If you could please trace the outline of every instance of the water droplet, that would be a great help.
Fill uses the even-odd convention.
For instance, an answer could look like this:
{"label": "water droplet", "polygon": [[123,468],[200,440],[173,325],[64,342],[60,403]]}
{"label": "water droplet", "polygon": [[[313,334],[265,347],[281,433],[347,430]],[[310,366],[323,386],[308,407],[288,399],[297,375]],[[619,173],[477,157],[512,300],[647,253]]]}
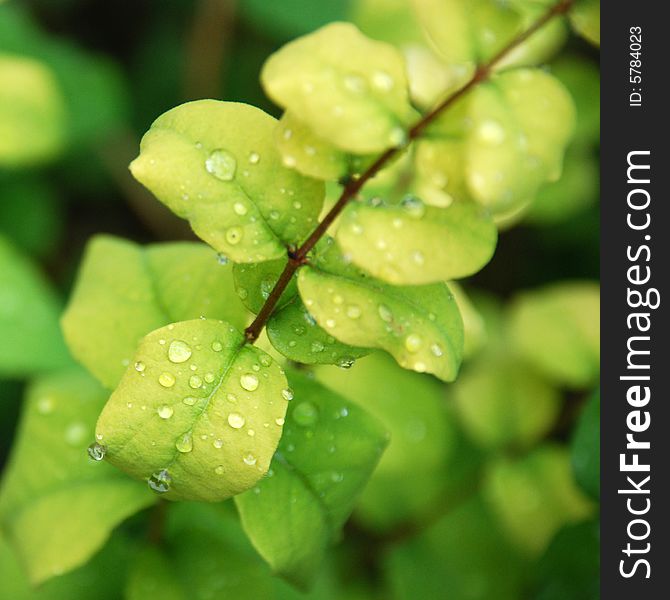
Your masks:
{"label": "water droplet", "polygon": [[259,381],[257,376],[248,372],[240,377],[240,384],[242,388],[248,391],[255,391],[259,385]]}
{"label": "water droplet", "polygon": [[506,134],[504,128],[495,120],[488,119],[483,121],[479,127],[477,133],[479,138],[484,142],[493,145],[499,145],[505,140]]}
{"label": "water droplet", "polygon": [[228,423],[231,427],[235,429],[239,429],[243,427],[246,422],[246,418],[238,413],[230,413],[227,419]]}
{"label": "water droplet", "polygon": [[282,390],[282,396],[285,400],[289,401],[293,400],[294,396],[293,392],[290,388],[286,388]]}
{"label": "water droplet", "polygon": [[165,493],[169,491],[171,484],[172,479],[166,468],[161,470],[156,472],[151,475],[147,482],[149,487],[149,488],[158,493]]}
{"label": "water droplet", "polygon": [[394,84],[393,77],[384,71],[375,71],[372,76],[372,83],[374,87],[383,92],[389,92],[393,88]]}
{"label": "water droplet", "polygon": [[225,254],[221,253],[217,253],[217,260],[218,264],[223,266],[228,264],[230,261],[228,257]]}
{"label": "water droplet", "polygon": [[362,312],[360,308],[356,305],[349,305],[346,310],[346,316],[352,319],[357,319],[361,316]]}
{"label": "water droplet", "polygon": [[226,230],[225,237],[227,242],[232,245],[236,245],[242,239],[243,235],[242,229],[239,227],[232,227]]}
{"label": "water droplet", "polygon": [[275,419],[275,423],[279,426],[283,426],[285,422],[285,419],[282,417]]}
{"label": "water droplet", "polygon": [[414,363],[413,368],[416,372],[422,373],[426,372],[427,368],[426,364],[420,361],[418,361]]}
{"label": "water droplet", "polygon": [[223,347],[221,343],[217,341],[214,341],[211,346],[212,350],[216,352],[220,352],[221,351]]}
{"label": "water droplet", "polygon": [[366,85],[365,81],[361,76],[354,74],[349,74],[344,77],[344,85],[346,89],[354,93],[362,93],[365,89]]}
{"label": "water droplet", "polygon": [[420,218],[424,216],[426,208],[424,202],[420,199],[413,196],[407,196],[401,203],[404,210],[411,216],[415,218]]}
{"label": "water droplet", "polygon": [[336,325],[336,321],[333,319],[327,319],[325,325],[326,323],[326,327],[330,328],[334,328]]}
{"label": "water droplet", "polygon": [[440,345],[436,343],[435,343],[431,345],[430,349],[432,354],[437,357],[441,357],[443,355],[443,351]]}
{"label": "water droplet", "polygon": [[159,376],[158,381],[161,386],[169,388],[175,385],[176,379],[171,373],[165,372]]}
{"label": "water droplet", "polygon": [[249,156],[249,163],[254,164],[254,165],[259,163],[260,159],[260,155],[259,154],[255,152],[251,152]]}
{"label": "water droplet", "polygon": [[158,406],[157,413],[161,419],[167,419],[171,418],[174,412],[173,408],[168,405],[163,405],[159,407]]}
{"label": "water droplet", "polygon": [[409,334],[405,339],[404,343],[405,347],[409,352],[413,353],[417,352],[420,348],[422,344],[422,340],[420,336],[416,334]]}
{"label": "water droplet", "polygon": [[188,397],[183,398],[182,402],[186,405],[190,406],[194,406],[197,402],[198,398],[190,396],[186,396]]}
{"label": "water droplet", "polygon": [[343,369],[348,369],[352,367],[355,362],[355,359],[351,357],[347,356],[344,356],[337,359],[337,366]]}
{"label": "water droplet", "polygon": [[230,181],[234,178],[237,164],[234,156],[228,151],[221,149],[217,149],[212,152],[205,161],[205,167],[208,173],[209,173],[218,179],[224,181]]}
{"label": "water droplet", "polygon": [[229,402],[234,403],[237,401],[237,397],[233,394],[232,393],[228,393],[226,397]]}
{"label": "water droplet", "polygon": [[219,449],[223,447],[223,440],[219,438],[218,438],[214,440],[212,444],[214,448]]}
{"label": "water droplet", "polygon": [[218,465],[214,470],[214,472],[218,475],[222,475],[225,473],[225,469],[223,465]]}
{"label": "water droplet", "polygon": [[192,451],[193,446],[191,433],[187,432],[180,436],[176,441],[175,446],[178,451],[182,453],[187,453]]}
{"label": "water droplet", "polygon": [[282,161],[284,166],[288,168],[294,168],[296,164],[296,160],[294,156],[290,155],[284,155],[284,156]]}
{"label": "water droplet", "polygon": [[215,376],[213,373],[209,372],[205,374],[204,378],[206,383],[211,383],[215,380]]}
{"label": "water droplet", "polygon": [[146,368],[146,366],[143,362],[139,361],[134,364],[134,366],[135,370],[140,373],[144,372]]}
{"label": "water droplet", "polygon": [[318,410],[312,402],[308,401],[304,401],[296,406],[292,414],[293,419],[299,426],[308,427],[314,425],[318,418]]}
{"label": "water droplet", "polygon": [[344,478],[343,473],[333,471],[331,475],[331,481],[335,483],[337,483],[341,482]]}
{"label": "water droplet", "polygon": [[194,389],[198,389],[198,388],[202,387],[203,383],[202,379],[200,376],[196,375],[192,375],[189,379],[189,386]]}
{"label": "water droplet", "polygon": [[255,465],[257,461],[256,457],[253,454],[249,453],[248,454],[244,456],[243,460],[245,464],[251,466]]}
{"label": "water droplet", "polygon": [[378,313],[381,319],[387,323],[393,321],[393,315],[389,307],[381,303],[378,307]]}
{"label": "water droplet", "polygon": [[315,353],[322,352],[325,348],[324,344],[319,341],[314,341],[313,343],[312,341],[310,348],[311,352]]}
{"label": "water droplet", "polygon": [[168,350],[168,359],[174,363],[182,363],[188,360],[192,356],[192,351],[190,347],[186,342],[179,340],[175,340],[170,343]]}
{"label": "water droplet", "polygon": [[106,447],[98,442],[96,442],[88,446],[87,451],[89,457],[95,461],[102,461],[106,453]]}

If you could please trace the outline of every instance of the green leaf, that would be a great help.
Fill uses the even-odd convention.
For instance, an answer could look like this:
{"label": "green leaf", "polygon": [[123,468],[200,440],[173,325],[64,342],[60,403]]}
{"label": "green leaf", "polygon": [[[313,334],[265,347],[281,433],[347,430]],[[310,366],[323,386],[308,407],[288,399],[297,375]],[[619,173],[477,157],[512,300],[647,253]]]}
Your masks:
{"label": "green leaf", "polygon": [[380,421],[390,433],[390,442],[357,505],[355,515],[357,520],[375,531],[392,531],[408,523],[421,523],[453,497],[461,497],[472,486],[471,475],[479,460],[477,451],[462,440],[457,420],[451,411],[446,400],[444,387],[434,379],[402,369],[387,355],[377,352],[357,362],[345,376],[335,367],[321,367],[317,372],[318,379],[337,392],[363,408]]}
{"label": "green leaf", "polygon": [[596,392],[583,409],[573,435],[571,444],[572,466],[575,477],[580,486],[594,499],[600,499],[600,393]]}
{"label": "green leaf", "polygon": [[170,499],[193,499],[213,502],[223,500],[251,487],[266,473],[279,440],[290,394],[282,368],[260,349],[245,344],[244,335],[223,321],[200,319],[172,324],[152,332],[141,341],[134,358],[101,414],[96,427],[96,437],[105,448],[107,460],[137,479],[147,480],[151,488]]}
{"label": "green leaf", "polygon": [[[234,284],[238,295],[246,307],[255,314],[259,312],[265,303],[287,263],[287,257],[276,260],[246,264],[234,264],[233,269]],[[297,294],[297,284],[295,278],[292,278],[279,300],[277,304],[277,308],[284,306],[292,300]]]}
{"label": "green leaf", "polygon": [[380,423],[360,408],[303,375],[292,373],[289,378],[295,394],[294,401],[290,404],[283,436],[269,473],[255,488],[235,498],[243,525],[252,542],[274,571],[300,587],[308,588],[317,573],[327,545],[334,541],[353,508],[357,498],[376,465],[387,441],[386,434]]}
{"label": "green leaf", "polygon": [[283,157],[284,165],[295,169],[305,175],[328,181],[337,181],[346,176],[361,172],[371,161],[370,157],[352,155],[339,149],[324,139],[319,137],[306,125],[291,113],[286,112],[279,121],[275,135],[278,148]]}
{"label": "green leaf", "polygon": [[472,302],[462,287],[456,282],[448,282],[449,287],[455,299],[463,321],[464,333],[464,347],[463,352],[466,359],[472,357],[484,347],[487,341],[488,336],[487,325],[483,316]]}
{"label": "green leaf", "polygon": [[501,526],[512,543],[521,551],[530,556],[536,556],[542,553],[556,532],[565,525],[578,522],[592,516],[594,507],[578,488],[572,476],[569,455],[565,448],[554,445],[544,445],[521,459],[498,458],[491,463],[484,485],[484,494],[489,505],[498,518]]}
{"label": "green leaf", "polygon": [[594,600],[600,597],[600,528],[598,519],[563,528],[555,537],[546,552],[537,564],[533,580],[534,595],[530,596],[534,600]]}
{"label": "green leaf", "polygon": [[65,337],[74,356],[106,386],[113,390],[129,363],[140,339],[152,330],[172,322],[200,317],[222,318],[241,330],[247,325],[248,315],[234,292],[232,266],[218,264],[216,254],[203,244],[181,242],[141,247],[131,242],[108,236],[97,236],[88,245],[75,288],[62,321]]}
{"label": "green leaf", "polygon": [[296,296],[292,301],[282,308],[274,312],[267,324],[267,333],[270,341],[276,350],[291,360],[305,364],[336,364],[344,368],[351,366],[355,359],[367,355],[369,350],[348,345],[340,342],[317,324],[315,319],[310,315],[300,298]]}
{"label": "green leaf", "polygon": [[32,583],[37,584],[81,565],[102,547],[113,529],[128,517],[156,500],[145,487],[129,479],[108,465],[93,462],[87,455],[86,447],[93,439],[94,422],[107,397],[106,391],[87,375],[76,369],[57,373],[39,380],[30,387],[18,435],[0,493],[0,518]]}
{"label": "green leaf", "polygon": [[379,279],[395,285],[406,284],[414,285],[438,282],[470,275],[481,269],[492,257],[497,239],[497,230],[492,220],[480,207],[469,203],[455,203],[447,208],[426,207],[421,200],[410,198],[400,206],[355,203],[348,206],[343,214],[336,238],[345,255],[351,258],[352,262]]}
{"label": "green leaf", "polygon": [[58,327],[59,301],[42,276],[31,262],[16,250],[10,242],[0,235],[0,328],[3,332],[3,342],[0,346],[0,376],[21,377],[41,371],[57,368],[70,364],[70,360]]}
{"label": "green leaf", "polygon": [[38,61],[20,56],[0,53],[0,166],[13,167],[37,164],[50,159],[62,149],[65,136],[65,117],[64,100],[58,84],[49,68]]}
{"label": "green leaf", "polygon": [[488,450],[509,447],[518,449],[530,447],[542,438],[556,421],[560,407],[560,396],[556,390],[515,357],[489,359],[485,356],[459,378],[455,385],[454,399],[462,424],[476,445]]}
{"label": "green leaf", "polygon": [[526,565],[501,534],[494,518],[480,498],[476,497],[451,511],[416,537],[392,548],[385,561],[385,572],[395,599],[404,600],[443,598],[447,590],[449,600],[518,600],[524,596],[523,588]]}
{"label": "green leaf", "polygon": [[576,32],[596,46],[600,47],[600,0],[579,0],[571,9],[569,13],[569,18],[572,25]]}
{"label": "green leaf", "polygon": [[353,25],[348,23],[332,23],[310,34],[291,42],[270,57],[263,68],[261,79],[266,92],[276,103],[301,119],[315,134],[343,150],[359,154],[372,153],[403,143],[406,137],[405,129],[414,115],[409,102],[404,62],[400,52],[390,45],[367,38]]}
{"label": "green leaf", "polygon": [[419,20],[425,31],[427,38],[438,52],[451,64],[475,65],[487,61],[503,48],[521,29],[521,16],[505,4],[492,0],[413,0],[413,4]]}
{"label": "green leaf", "polygon": [[210,245],[236,262],[257,262],[285,256],[287,245],[300,243],[313,228],[322,206],[323,185],[284,167],[274,141],[275,120],[259,109],[245,104],[207,100],[201,100],[181,105],[165,113],[156,120],[142,139],[139,156],[130,166],[133,175],[177,215],[188,220],[195,233]]}
{"label": "green leaf", "polygon": [[527,361],[557,383],[571,387],[583,388],[595,385],[599,376],[600,362],[600,301],[599,286],[591,281],[557,284],[521,295],[512,306],[509,327],[512,344]]}
{"label": "green leaf", "polygon": [[175,567],[167,556],[155,545],[142,549],[134,559],[132,568],[129,574],[125,594],[126,600],[145,600],[152,597],[164,600],[184,600],[188,598],[186,591],[182,588],[175,572]]}
{"label": "green leaf", "polygon": [[423,32],[416,21],[414,13],[410,4],[407,0],[356,0],[352,3],[350,19],[364,34],[374,39],[390,43],[399,47],[415,44],[423,41]]}
{"label": "green leaf", "polygon": [[463,349],[463,324],[455,301],[446,284],[439,284],[411,287],[395,287],[369,277],[348,263],[334,244],[325,242],[325,250],[319,253],[309,265],[300,269],[298,277],[299,292],[308,311],[325,330],[341,342],[365,348],[379,348],[391,353],[401,366],[420,372],[432,373],[444,380],[450,381],[455,378],[461,361]]}

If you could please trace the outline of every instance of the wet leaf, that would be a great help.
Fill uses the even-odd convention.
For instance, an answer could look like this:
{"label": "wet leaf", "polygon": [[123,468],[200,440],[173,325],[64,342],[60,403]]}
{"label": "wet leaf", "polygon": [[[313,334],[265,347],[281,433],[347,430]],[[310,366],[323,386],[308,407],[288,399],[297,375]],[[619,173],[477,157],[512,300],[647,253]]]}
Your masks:
{"label": "wet leaf", "polygon": [[156,120],[142,139],[139,156],[130,166],[133,175],[177,215],[188,220],[195,233],[214,248],[236,262],[257,262],[285,256],[287,245],[300,243],[314,227],[322,205],[323,185],[284,167],[274,141],[275,120],[261,110],[246,104],[208,100],[200,100],[181,105],[165,113]]}
{"label": "wet leaf", "polygon": [[219,264],[215,253],[203,244],[179,242],[141,247],[131,242],[108,236],[97,236],[88,245],[73,294],[62,320],[65,336],[73,355],[107,387],[114,388],[134,355],[139,340],[151,331],[172,322],[200,317],[221,318],[241,329],[247,325],[248,314],[236,296],[233,288],[232,265]]}
{"label": "wet leaf", "polygon": [[77,370],[67,370],[40,379],[30,387],[18,435],[0,493],[0,519],[32,583],[37,584],[80,566],[104,545],[112,530],[126,518],[156,501],[149,490],[108,465],[90,460],[86,448],[94,439],[95,421],[107,397],[107,392],[89,376]]}
{"label": "wet leaf", "polygon": [[265,352],[245,344],[244,335],[223,321],[199,319],[172,324],[152,332],[141,341],[134,358],[101,414],[96,427],[96,438],[106,449],[105,459],[137,479],[144,479],[152,489],[169,499],[220,501],[250,488],[266,473],[282,432],[281,421],[285,416],[289,394],[283,370]]}
{"label": "wet leaf", "polygon": [[407,287],[391,286],[364,274],[347,262],[334,244],[329,244],[327,239],[310,265],[299,269],[298,284],[301,297],[308,311],[326,331],[341,342],[365,348],[379,348],[391,353],[401,366],[420,372],[429,372],[449,382],[455,378],[461,361],[463,349],[463,325],[457,305],[446,284]]}
{"label": "wet leaf", "polygon": [[292,373],[289,378],[295,396],[289,407],[283,436],[269,473],[255,488],[235,498],[243,525],[252,542],[274,571],[300,587],[307,588],[317,573],[326,547],[336,539],[342,526],[353,509],[356,499],[373,471],[387,442],[386,433],[380,423],[359,407],[303,375]]}
{"label": "wet leaf", "polygon": [[60,301],[33,264],[16,249],[4,236],[0,235],[0,327],[3,332],[3,342],[0,346],[0,375],[12,377],[21,377],[64,366],[71,363],[61,336],[58,325],[58,315],[60,311]]}
{"label": "wet leaf", "polygon": [[261,79],[266,92],[279,105],[295,115],[317,135],[343,150],[359,154],[372,153],[404,143],[406,127],[414,115],[409,103],[407,82],[402,55],[393,46],[366,38],[354,25],[347,23],[332,23],[314,32],[291,42],[270,57],[263,68]]}
{"label": "wet leaf", "polygon": [[353,203],[348,206],[342,217],[336,238],[344,254],[350,257],[352,262],[379,279],[395,285],[414,285],[438,282],[468,276],[480,270],[492,257],[497,239],[497,231],[491,218],[478,206],[468,203],[455,203],[447,208],[426,207],[420,199],[408,198],[401,206],[392,206]]}
{"label": "wet leaf", "polygon": [[[248,309],[256,314],[261,310],[285,267],[287,263],[286,257],[279,259],[257,263],[243,264],[234,264],[233,269],[234,282],[237,294]],[[277,308],[281,308],[293,299],[297,293],[297,286],[295,278],[292,278],[277,304]]]}

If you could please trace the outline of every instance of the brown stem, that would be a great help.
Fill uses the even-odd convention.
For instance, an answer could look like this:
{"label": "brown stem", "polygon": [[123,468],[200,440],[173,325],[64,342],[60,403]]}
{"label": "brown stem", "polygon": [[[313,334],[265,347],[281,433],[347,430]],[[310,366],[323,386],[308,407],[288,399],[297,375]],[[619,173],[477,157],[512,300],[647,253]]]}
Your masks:
{"label": "brown stem", "polygon": [[[280,297],[298,268],[305,263],[307,255],[326,232],[345,207],[358,193],[367,182],[374,177],[403,146],[397,146],[384,151],[359,177],[350,179],[345,186],[339,199],[303,244],[294,252],[289,252],[289,260],[262,308],[254,320],[244,332],[249,343],[255,342],[273,311]],[[477,67],[471,78],[460,88],[446,98],[426,114],[409,129],[406,144],[418,138],[428,125],[477,85],[489,78],[494,67],[513,50],[524,42],[553,18],[568,12],[575,0],[560,0],[535,21],[532,25],[504,47],[488,62]]]}

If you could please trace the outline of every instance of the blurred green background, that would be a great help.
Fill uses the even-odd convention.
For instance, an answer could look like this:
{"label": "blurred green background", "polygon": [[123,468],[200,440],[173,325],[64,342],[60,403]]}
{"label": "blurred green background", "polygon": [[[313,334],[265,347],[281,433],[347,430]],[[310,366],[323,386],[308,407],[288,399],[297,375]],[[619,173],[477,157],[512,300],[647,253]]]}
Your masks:
{"label": "blurred green background", "polygon": [[[476,308],[470,330],[481,330],[458,382],[446,387],[428,377],[402,371],[378,356],[362,361],[347,373],[323,367],[316,376],[379,416],[395,437],[311,597],[321,598],[476,599],[584,600],[598,598],[597,452],[599,425],[597,334],[588,328],[597,316],[599,265],[598,162],[598,54],[588,44],[572,38],[549,67],[572,91],[579,111],[578,133],[569,149],[561,181],[547,186],[524,219],[502,233],[495,258],[465,287]],[[70,363],[59,332],[58,317],[70,290],[85,243],[95,233],[106,232],[142,243],[194,238],[187,225],[170,213],[130,176],[126,165],[137,155],[140,136],[159,114],[184,101],[207,97],[247,102],[279,116],[262,91],[257,77],[265,58],[284,43],[333,20],[354,20],[373,36],[377,30],[400,42],[411,28],[400,0],[116,0],[6,0],[0,3],[0,328],[0,465],[5,465],[15,435],[25,389],[33,377]],[[116,598],[127,590],[128,549],[138,526],[135,518],[125,524],[99,556],[81,570],[53,580],[38,592],[30,591],[5,542],[0,542],[0,598]],[[278,597],[300,597],[282,586]]]}

